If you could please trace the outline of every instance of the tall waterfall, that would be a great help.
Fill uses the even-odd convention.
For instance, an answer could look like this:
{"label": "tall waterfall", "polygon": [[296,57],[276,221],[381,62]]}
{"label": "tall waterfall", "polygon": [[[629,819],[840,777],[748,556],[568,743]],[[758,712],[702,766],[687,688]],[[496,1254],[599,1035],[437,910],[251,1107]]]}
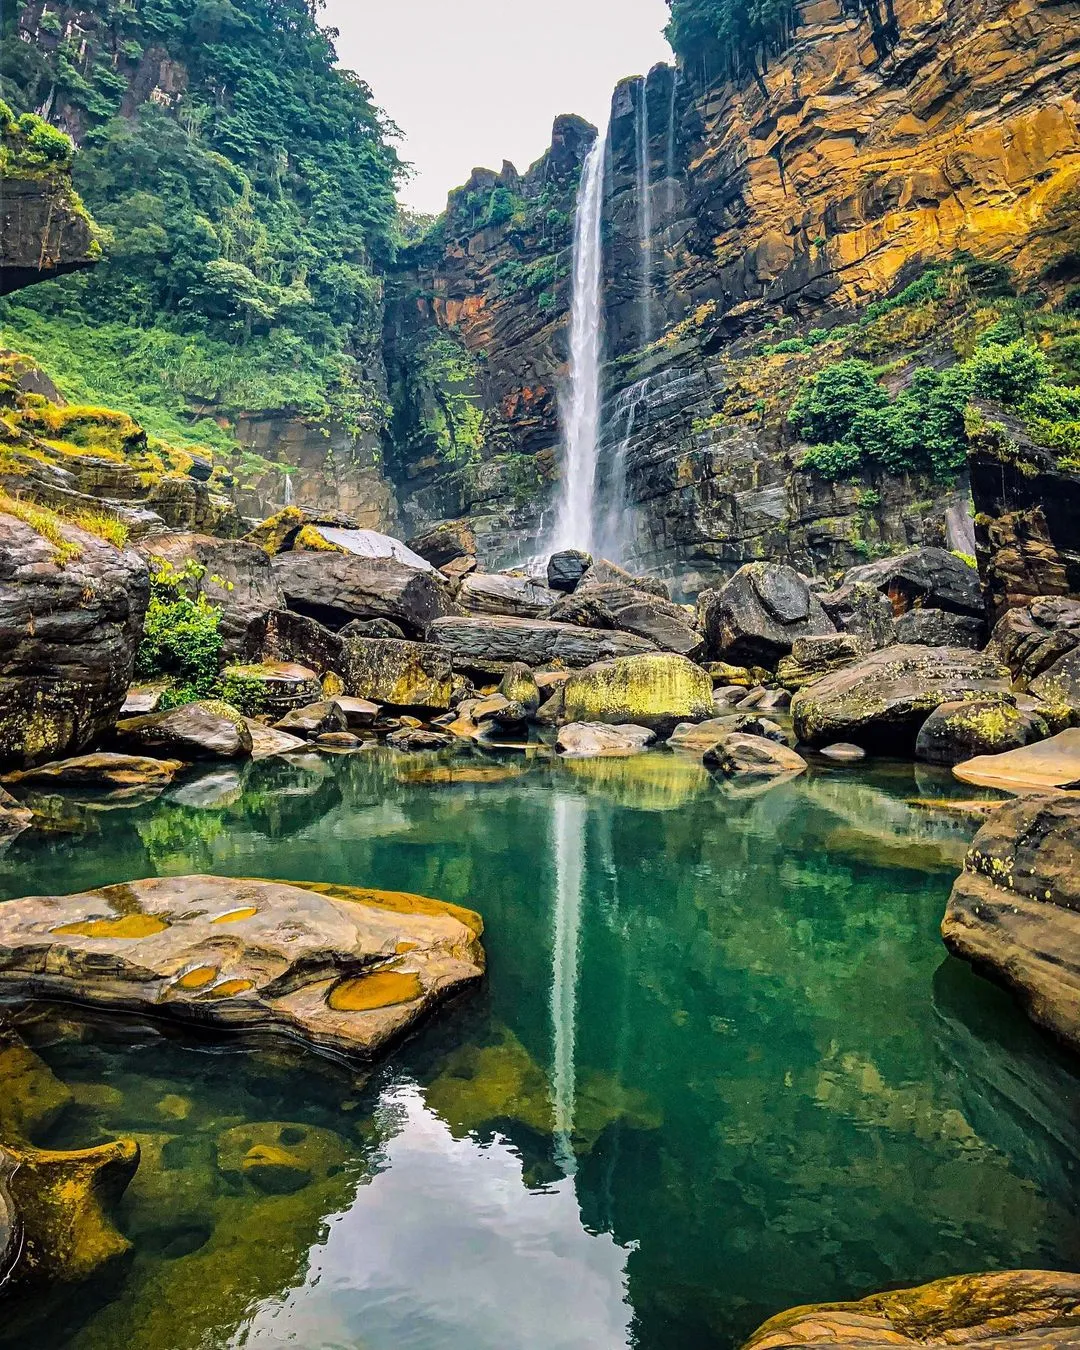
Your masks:
{"label": "tall waterfall", "polygon": [[603,255],[602,222],[608,135],[606,126],[600,131],[587,156],[578,189],[574,233],[570,341],[570,392],[564,411],[565,458],[562,483],[552,547],[591,549],[594,543],[594,503],[598,452],[601,397],[600,382],[603,333]]}
{"label": "tall waterfall", "polygon": [[665,174],[667,185],[667,209],[670,215],[674,208],[676,183],[676,145],[677,123],[677,99],[679,75],[677,66],[672,72],[668,114],[665,162]]}
{"label": "tall waterfall", "polygon": [[652,208],[650,188],[650,168],[648,102],[648,82],[643,79],[639,87],[635,123],[637,166],[636,192],[638,207],[638,228],[641,276],[641,346],[648,346],[653,340],[652,269]]}
{"label": "tall waterfall", "polygon": [[585,803],[581,797],[559,794],[554,801],[553,839],[556,889],[554,900],[553,962],[551,999],[553,1042],[553,1071],[552,1088],[556,1157],[565,1174],[572,1175],[576,1169],[576,1158],[572,1144],[576,1091],[576,1032],[579,966],[579,950],[585,868]]}

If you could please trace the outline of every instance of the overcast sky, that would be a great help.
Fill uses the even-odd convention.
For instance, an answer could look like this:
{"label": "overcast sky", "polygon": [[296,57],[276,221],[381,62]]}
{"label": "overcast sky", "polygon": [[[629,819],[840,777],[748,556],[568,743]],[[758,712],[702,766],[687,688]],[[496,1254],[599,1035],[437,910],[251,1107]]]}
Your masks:
{"label": "overcast sky", "polygon": [[575,112],[595,123],[605,115],[613,85],[624,75],[645,74],[652,65],[672,57],[661,32],[669,12],[664,0],[328,0],[322,22],[340,29],[339,58],[369,83],[376,99],[406,134],[401,154],[415,165],[416,175],[401,193],[408,206],[427,212],[442,211],[448,190],[464,182],[475,165],[498,169],[505,157],[523,171],[549,145],[552,120],[558,113]]}

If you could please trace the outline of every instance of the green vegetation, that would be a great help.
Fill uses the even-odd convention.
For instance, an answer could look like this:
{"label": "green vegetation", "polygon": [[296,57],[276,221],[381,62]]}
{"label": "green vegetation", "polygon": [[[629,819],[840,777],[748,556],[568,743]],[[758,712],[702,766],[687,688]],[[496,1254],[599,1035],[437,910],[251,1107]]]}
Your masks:
{"label": "green vegetation", "polygon": [[458,464],[479,460],[485,444],[486,425],[478,394],[479,365],[458,336],[430,327],[412,333],[400,355],[401,365],[393,400],[396,413],[393,442],[410,454],[436,454],[443,463]]}
{"label": "green vegetation", "polygon": [[155,560],[151,568],[150,597],[142,639],[136,656],[135,676],[139,681],[170,680],[172,685],[162,706],[175,706],[201,698],[213,697],[217,692],[222,656],[222,638],[219,630],[220,608],[211,604],[197,588],[206,569],[192,560],[179,570],[163,560]]}
{"label": "green vegetation", "polygon": [[[46,360],[66,395],[126,407],[150,430],[178,442],[228,448],[233,438],[205,410],[227,423],[240,411],[284,410],[360,428],[381,423],[386,411],[362,363],[379,338],[381,271],[392,259],[396,240],[395,185],[400,169],[389,126],[360,78],[336,67],[332,32],[321,29],[307,0],[158,0],[134,6],[115,0],[99,0],[89,9],[63,6],[40,19],[38,6],[19,2],[6,9],[0,36],[0,88],[17,114],[49,102],[57,122],[78,131],[82,148],[72,163],[74,183],[106,234],[108,261],[91,271],[23,291],[0,310],[5,342]],[[153,95],[129,118],[119,112],[146,48],[163,48],[186,77]],[[12,154],[12,125],[26,144],[20,155],[71,157],[71,142],[55,127],[1,115],[5,154]],[[61,37],[77,14],[83,40]]]}
{"label": "green vegetation", "polygon": [[17,117],[7,103],[0,99],[0,174],[21,174],[50,173],[69,169],[71,165],[73,146],[69,137],[34,113],[27,112]]}
{"label": "green vegetation", "polygon": [[769,54],[785,48],[798,21],[798,7],[794,0],[672,0],[670,21],[665,32],[674,50],[690,68],[710,79],[727,75],[738,76],[745,70],[767,69]]}

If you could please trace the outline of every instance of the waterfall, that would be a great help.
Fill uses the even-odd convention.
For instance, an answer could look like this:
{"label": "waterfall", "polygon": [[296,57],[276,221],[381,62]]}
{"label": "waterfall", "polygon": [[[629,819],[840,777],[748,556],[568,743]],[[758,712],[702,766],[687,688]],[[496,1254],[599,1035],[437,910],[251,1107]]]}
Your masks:
{"label": "waterfall", "polygon": [[579,950],[585,855],[585,801],[578,797],[560,794],[554,801],[554,854],[556,889],[554,909],[553,956],[551,1002],[553,1037],[553,1070],[552,1087],[556,1158],[566,1175],[572,1175],[577,1167],[572,1144],[576,1088],[576,1021],[579,969]]}
{"label": "waterfall", "polygon": [[293,494],[290,474],[284,474],[283,499],[283,506],[288,507],[292,504]]}
{"label": "waterfall", "polygon": [[603,301],[603,254],[602,221],[608,129],[601,129],[585,161],[577,195],[573,248],[572,295],[570,330],[570,387],[568,405],[564,410],[565,455],[562,484],[552,548],[593,548],[593,516],[599,436]]}
{"label": "waterfall", "polygon": [[638,229],[641,273],[641,346],[649,346],[653,336],[652,276],[652,209],[650,189],[650,167],[647,81],[643,79],[639,87],[635,121],[637,168]]}
{"label": "waterfall", "polygon": [[665,166],[665,174],[667,186],[667,210],[669,214],[673,213],[675,204],[676,170],[677,94],[679,73],[677,66],[672,72],[668,115]]}

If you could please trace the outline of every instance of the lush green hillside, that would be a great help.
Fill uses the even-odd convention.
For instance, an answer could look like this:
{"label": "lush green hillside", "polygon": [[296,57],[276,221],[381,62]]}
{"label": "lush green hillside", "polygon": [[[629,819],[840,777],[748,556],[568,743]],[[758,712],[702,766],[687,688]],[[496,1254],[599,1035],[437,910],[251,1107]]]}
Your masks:
{"label": "lush green hillside", "polygon": [[335,67],[334,33],[317,25],[317,4],[298,0],[85,0],[81,7],[15,3],[4,8],[0,92],[16,113],[37,109],[75,137],[74,183],[105,234],[108,261],[91,273],[25,290],[2,310],[4,341],[45,361],[65,391],[77,399],[122,406],[163,436],[227,445],[232,438],[220,423],[239,410],[287,409],[359,427],[380,422],[385,410],[364,364],[379,341],[381,280],[394,251],[395,185],[400,169],[390,128],[359,77]]}

